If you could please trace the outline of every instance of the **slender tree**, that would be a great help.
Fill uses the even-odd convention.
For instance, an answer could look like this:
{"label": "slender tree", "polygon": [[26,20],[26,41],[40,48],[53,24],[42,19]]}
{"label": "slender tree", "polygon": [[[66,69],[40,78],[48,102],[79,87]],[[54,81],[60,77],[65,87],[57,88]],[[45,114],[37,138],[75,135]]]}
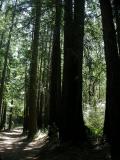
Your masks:
{"label": "slender tree", "polygon": [[24,117],[23,128],[23,132],[25,135],[28,130],[28,124],[29,112],[28,99],[28,80],[29,82],[28,77],[27,70],[27,66],[26,64],[25,71],[25,89],[24,102]]}
{"label": "slender tree", "polygon": [[8,124],[9,122],[8,127],[9,132],[10,131],[12,127],[12,123],[13,113],[13,100],[11,100],[10,112],[9,116],[9,120]]}

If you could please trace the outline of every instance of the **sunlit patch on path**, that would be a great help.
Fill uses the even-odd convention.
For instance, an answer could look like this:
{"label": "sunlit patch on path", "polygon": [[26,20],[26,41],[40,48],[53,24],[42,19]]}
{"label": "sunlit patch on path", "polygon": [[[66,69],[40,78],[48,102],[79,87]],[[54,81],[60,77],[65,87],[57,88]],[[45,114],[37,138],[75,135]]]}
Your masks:
{"label": "sunlit patch on path", "polygon": [[40,138],[31,142],[26,141],[26,137],[24,136],[22,136],[22,130],[21,128],[17,128],[10,132],[1,132],[0,135],[0,155],[2,158],[2,160],[25,160],[34,159],[34,156],[35,158],[36,154],[38,154],[41,147],[43,146],[45,138],[46,138],[46,135],[42,133],[41,132]]}

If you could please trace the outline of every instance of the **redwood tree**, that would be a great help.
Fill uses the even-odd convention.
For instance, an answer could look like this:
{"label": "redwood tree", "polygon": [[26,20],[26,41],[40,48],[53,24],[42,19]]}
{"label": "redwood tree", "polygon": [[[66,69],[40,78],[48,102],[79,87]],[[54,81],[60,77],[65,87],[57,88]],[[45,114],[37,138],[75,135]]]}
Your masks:
{"label": "redwood tree", "polygon": [[64,19],[64,63],[63,78],[62,95],[61,114],[61,118],[60,137],[62,141],[71,141],[75,143],[84,141],[86,136],[85,131],[83,118],[82,107],[82,71],[83,51],[83,46],[84,26],[84,0],[78,1],[79,0],[74,0],[74,5],[72,0],[65,0],[65,4],[64,11],[65,12]]}
{"label": "redwood tree", "polygon": [[119,148],[116,146],[118,146],[120,142],[119,138],[120,132],[120,128],[118,124],[119,119],[120,115],[120,103],[119,98],[120,82],[120,78],[119,67],[120,69],[118,50],[117,45],[116,34],[114,25],[113,20],[112,9],[111,5],[110,0],[105,0],[107,1],[101,0],[100,0],[101,12],[102,16],[103,34],[104,43],[105,47],[105,51],[106,67],[107,84],[106,93],[106,109],[105,116],[104,131],[104,135],[105,133],[107,137],[112,146],[112,159],[114,160],[119,159]]}
{"label": "redwood tree", "polygon": [[39,0],[35,0],[33,3],[34,11],[33,13],[35,14],[34,17],[33,34],[32,45],[31,49],[32,47],[31,54],[32,54],[31,59],[30,70],[30,74],[29,91],[28,103],[29,109],[29,125],[28,130],[29,132],[28,137],[30,138],[34,136],[37,131],[37,112],[36,114],[37,106],[37,73],[38,63],[37,65],[38,58],[38,54],[39,38],[40,22],[41,6],[41,1]]}
{"label": "redwood tree", "polygon": [[116,0],[113,0],[113,6],[115,18],[116,26],[117,36],[117,40],[119,55],[120,53],[120,2]]}
{"label": "redwood tree", "polygon": [[[60,106],[61,92],[61,54],[60,41],[60,37],[61,19],[61,0],[56,0],[55,3],[56,12],[55,19],[55,24],[53,38],[53,45],[51,59],[51,66],[50,83],[50,91],[49,108],[49,124],[51,129],[48,131],[50,132],[52,128],[55,125],[53,124],[58,125],[59,118],[58,111]],[[48,134],[51,135],[51,133]]]}

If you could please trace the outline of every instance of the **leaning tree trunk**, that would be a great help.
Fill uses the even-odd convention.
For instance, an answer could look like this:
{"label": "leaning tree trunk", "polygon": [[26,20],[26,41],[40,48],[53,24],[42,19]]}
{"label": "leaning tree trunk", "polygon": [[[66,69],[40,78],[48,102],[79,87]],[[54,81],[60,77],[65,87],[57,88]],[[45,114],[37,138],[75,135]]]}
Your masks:
{"label": "leaning tree trunk", "polygon": [[35,2],[33,4],[35,8],[35,18],[34,18],[35,20],[34,25],[32,45],[32,54],[30,68],[30,74],[29,95],[28,99],[29,98],[28,102],[29,110],[29,125],[28,132],[29,130],[28,137],[31,138],[36,134],[37,130],[37,112],[36,114],[37,108],[37,73],[38,63],[37,65],[38,58],[38,54],[39,38],[40,22],[41,6],[41,1],[39,0],[35,0]]}
{"label": "leaning tree trunk", "polygon": [[120,153],[119,155],[120,149],[117,147],[120,143],[120,137],[119,139],[120,132],[120,128],[118,124],[119,119],[120,115],[120,102],[119,98],[120,98],[119,94],[120,88],[120,75],[118,67],[119,68],[120,68],[118,52],[116,37],[116,35],[113,21],[112,10],[110,2],[110,0],[105,0],[107,1],[101,0],[100,1],[101,11],[102,17],[103,31],[103,35],[105,48],[106,68],[107,74],[106,72],[107,79],[106,98],[106,108],[105,115],[104,132],[109,140],[110,143],[111,141],[112,149],[112,159],[115,160],[120,159]]}

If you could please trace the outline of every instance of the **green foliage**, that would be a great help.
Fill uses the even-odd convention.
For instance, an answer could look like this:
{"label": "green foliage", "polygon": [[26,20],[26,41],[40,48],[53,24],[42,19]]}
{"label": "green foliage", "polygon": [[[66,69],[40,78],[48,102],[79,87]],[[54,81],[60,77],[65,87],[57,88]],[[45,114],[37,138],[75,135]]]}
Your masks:
{"label": "green foliage", "polygon": [[104,115],[105,105],[103,105],[105,102],[106,78],[106,74],[105,76],[106,69],[104,52],[104,48],[102,36],[102,32],[101,27],[102,29],[101,22],[100,9],[98,4],[97,1],[95,1],[91,3],[91,1],[87,1],[86,4],[86,10],[85,29],[84,53],[83,66],[83,105],[84,117],[86,124],[92,131],[95,135],[99,135],[102,134],[104,118]]}
{"label": "green foliage", "polygon": [[95,134],[97,136],[98,136],[102,135],[103,131],[104,119],[104,106],[99,106],[95,108],[94,108],[89,111],[89,113],[85,113],[85,117],[86,125],[90,128],[94,135]]}

